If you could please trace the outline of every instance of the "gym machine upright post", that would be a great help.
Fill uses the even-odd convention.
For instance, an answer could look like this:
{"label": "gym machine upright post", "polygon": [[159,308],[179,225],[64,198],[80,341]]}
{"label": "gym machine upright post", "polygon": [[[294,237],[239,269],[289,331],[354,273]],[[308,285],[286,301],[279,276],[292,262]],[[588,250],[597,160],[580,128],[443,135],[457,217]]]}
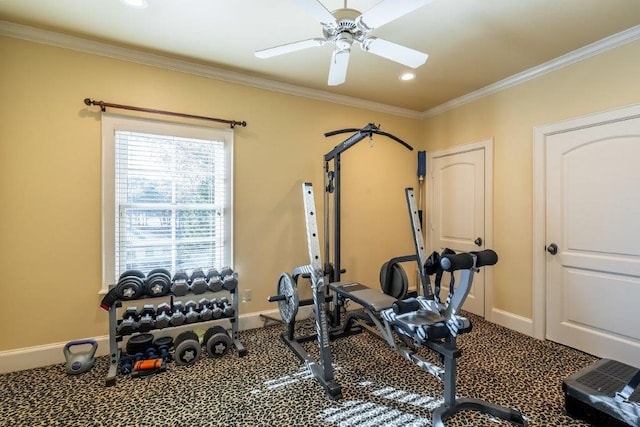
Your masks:
{"label": "gym machine upright post", "polygon": [[[285,273],[281,275],[278,284],[278,295],[268,298],[272,302],[279,302],[281,315],[287,326],[287,332],[282,335],[282,339],[289,347],[306,365],[331,398],[338,399],[342,397],[342,388],[334,379],[334,372],[330,347],[330,332],[328,324],[326,304],[327,300],[325,274],[321,259],[313,189],[311,183],[303,183],[303,201],[306,215],[305,216],[309,259],[311,264],[295,268],[292,277]],[[302,346],[300,341],[294,335],[294,326],[299,302],[297,290],[297,279],[303,275],[310,277],[313,296],[313,304],[316,312],[315,321],[317,342],[319,351],[319,360],[315,360]]]}

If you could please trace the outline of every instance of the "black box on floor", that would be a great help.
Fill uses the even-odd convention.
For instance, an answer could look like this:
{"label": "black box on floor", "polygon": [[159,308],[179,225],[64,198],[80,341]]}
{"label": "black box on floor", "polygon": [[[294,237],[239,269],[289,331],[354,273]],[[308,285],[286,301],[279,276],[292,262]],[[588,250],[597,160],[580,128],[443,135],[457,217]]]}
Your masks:
{"label": "black box on floor", "polygon": [[585,420],[596,426],[603,426],[612,427],[625,426],[640,427],[640,387],[633,392],[627,401],[616,398],[616,393],[620,393],[633,377],[638,373],[638,369],[620,362],[608,359],[603,359],[571,375],[565,379],[562,386],[565,397],[565,405],[567,412],[572,416]]}

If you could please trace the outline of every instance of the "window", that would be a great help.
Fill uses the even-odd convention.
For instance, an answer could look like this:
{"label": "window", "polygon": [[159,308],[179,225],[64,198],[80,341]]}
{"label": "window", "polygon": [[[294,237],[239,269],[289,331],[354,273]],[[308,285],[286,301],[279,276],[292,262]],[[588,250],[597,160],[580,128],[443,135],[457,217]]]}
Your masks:
{"label": "window", "polygon": [[102,114],[103,161],[103,289],[116,282],[121,273],[134,268],[145,273],[155,268],[166,268],[173,273],[179,270],[218,268],[232,264],[231,220],[232,216],[232,157],[233,131],[113,115]]}

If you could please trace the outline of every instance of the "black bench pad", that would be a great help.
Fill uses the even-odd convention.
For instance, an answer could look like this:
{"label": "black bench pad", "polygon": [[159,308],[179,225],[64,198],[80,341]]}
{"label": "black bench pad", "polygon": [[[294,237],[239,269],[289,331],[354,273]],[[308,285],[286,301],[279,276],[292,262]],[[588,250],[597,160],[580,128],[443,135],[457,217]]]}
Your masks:
{"label": "black bench pad", "polygon": [[336,282],[328,284],[329,288],[344,298],[351,300],[374,312],[378,312],[385,309],[391,308],[396,299],[379,291],[375,290],[356,282]]}

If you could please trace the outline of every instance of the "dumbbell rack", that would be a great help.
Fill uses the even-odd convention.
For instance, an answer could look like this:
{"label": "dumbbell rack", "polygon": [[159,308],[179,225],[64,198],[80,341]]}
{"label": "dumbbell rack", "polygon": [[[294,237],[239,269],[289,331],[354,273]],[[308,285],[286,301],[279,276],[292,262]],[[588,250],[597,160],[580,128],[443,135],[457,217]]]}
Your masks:
{"label": "dumbbell rack", "polygon": [[[109,320],[109,355],[110,361],[105,383],[106,386],[110,386],[115,385],[121,352],[118,343],[121,342],[124,336],[137,334],[120,334],[117,329],[119,321],[118,316],[118,309],[122,307],[123,302],[119,299],[108,312]],[[238,287],[231,291],[225,290],[217,292],[208,291],[197,296],[229,292],[231,299],[231,304],[234,310],[233,316],[229,317],[224,317],[204,321],[201,320],[187,325],[196,325],[206,323],[217,322],[221,320],[228,320],[231,324],[231,338],[237,350],[240,357],[245,356],[247,352],[244,346],[239,340],[238,327]],[[173,295],[169,294],[162,297],[143,297],[124,301],[126,303],[130,303],[152,299],[157,300],[167,298],[177,298]],[[184,328],[185,324],[178,326],[170,326],[160,329],[151,329],[149,333],[166,330],[174,328]],[[188,294],[180,297],[182,299],[194,294]],[[111,290],[116,285],[110,285]]]}

